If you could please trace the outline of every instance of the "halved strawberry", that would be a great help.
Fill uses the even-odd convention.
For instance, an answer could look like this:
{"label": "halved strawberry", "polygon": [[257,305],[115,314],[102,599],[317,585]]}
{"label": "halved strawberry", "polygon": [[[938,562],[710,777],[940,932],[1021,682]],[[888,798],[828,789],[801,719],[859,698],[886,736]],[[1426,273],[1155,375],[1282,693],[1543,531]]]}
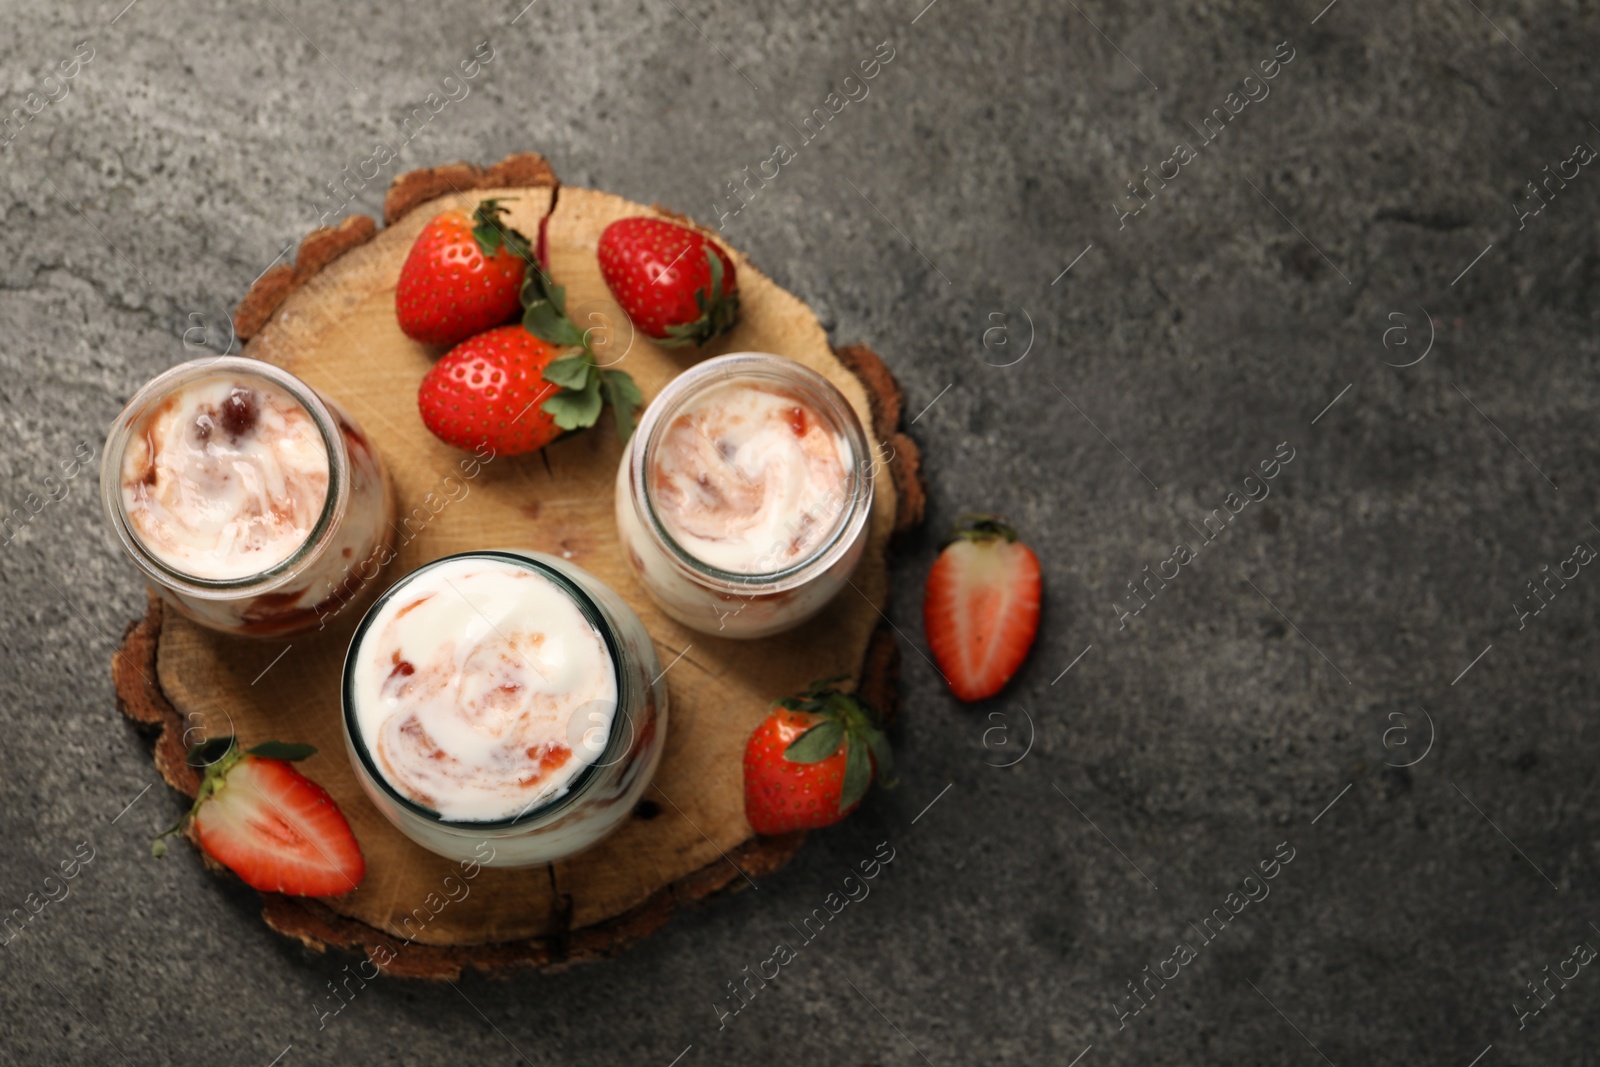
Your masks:
{"label": "halved strawberry", "polygon": [[198,746],[190,752],[191,763],[211,757],[193,807],[181,821],[156,839],[152,851],[157,857],[165,853],[165,838],[191,825],[195,839],[203,850],[257,890],[304,896],[331,896],[353,891],[366,873],[361,849],[338,805],[321,787],[295,769],[289,761],[307,758],[316,752],[311,746],[269,742],[241,751],[231,736]]}
{"label": "halved strawberry", "polygon": [[965,701],[982,700],[1000,691],[1024,661],[1036,636],[1040,609],[1041,575],[1037,557],[1002,520],[993,515],[971,514],[961,516],[927,578],[924,605],[925,630],[930,648],[954,695]]}
{"label": "halved strawberry", "polygon": [[532,253],[525,236],[501,222],[506,210],[495,199],[481,201],[470,216],[462,210],[445,211],[428,222],[419,234],[400,271],[396,292],[396,314],[405,335],[428,344],[449,346],[513,319],[519,310],[523,275]]}
{"label": "halved strawberry", "polygon": [[840,821],[857,806],[875,777],[887,788],[893,786],[891,750],[878,724],[876,712],[856,695],[834,689],[837,678],[815,683],[802,695],[781,698],[748,739],[744,757],[745,812],[752,829],[761,834],[775,834],[822,827]]}

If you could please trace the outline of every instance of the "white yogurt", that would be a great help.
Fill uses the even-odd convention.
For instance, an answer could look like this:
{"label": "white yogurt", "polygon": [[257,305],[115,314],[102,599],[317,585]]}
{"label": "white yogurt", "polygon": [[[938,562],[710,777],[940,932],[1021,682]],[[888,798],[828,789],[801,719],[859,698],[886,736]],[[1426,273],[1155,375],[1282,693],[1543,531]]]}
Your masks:
{"label": "white yogurt", "polygon": [[190,382],[164,399],[133,432],[122,458],[121,489],[128,523],[146,550],[172,569],[196,579],[225,580],[254,576],[288,559],[309,537],[324,509],[329,487],[328,448],[313,418],[299,402],[265,381],[221,375]]}
{"label": "white yogurt", "polygon": [[808,402],[779,387],[748,381],[732,381],[703,391],[677,412],[654,448],[646,475],[653,508],[670,537],[692,557],[714,568],[738,574],[766,574],[780,571],[812,554],[831,534],[842,510],[852,462],[849,445]]}
{"label": "white yogurt", "polygon": [[565,794],[575,779],[604,752],[618,701],[616,670],[605,640],[565,590],[545,575],[504,560],[476,557],[444,561],[413,576],[379,608],[361,639],[351,681],[356,724],[375,765],[398,793],[454,823],[512,819]]}

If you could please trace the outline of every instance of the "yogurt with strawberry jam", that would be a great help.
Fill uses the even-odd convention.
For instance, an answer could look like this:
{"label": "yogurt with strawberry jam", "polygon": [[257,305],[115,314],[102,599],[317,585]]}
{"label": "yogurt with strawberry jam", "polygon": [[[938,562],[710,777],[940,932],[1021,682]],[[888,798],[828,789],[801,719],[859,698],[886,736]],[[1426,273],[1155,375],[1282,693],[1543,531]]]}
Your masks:
{"label": "yogurt with strawberry jam", "polygon": [[617,474],[616,501],[619,532],[630,560],[646,588],[668,614],[692,628],[734,637],[753,637],[788,629],[819,611],[842,586],[859,561],[864,546],[873,475],[863,427],[849,403],[831,383],[792,360],[768,354],[744,353],[707,360],[674,380],[648,409]]}
{"label": "yogurt with strawberry jam", "polygon": [[576,566],[538,553],[485,551],[444,558],[414,571],[383,596],[364,619],[346,656],[345,718],[352,763],[369,795],[400,829],[433,851],[464,858],[478,854],[475,844],[489,839],[501,864],[543,863],[592,845],[627,815],[656,768],[665,721],[665,691],[656,689],[660,668],[641,623],[612,593]]}
{"label": "yogurt with strawberry jam", "polygon": [[123,505],[131,527],[146,549],[173,569],[203,579],[235,579],[264,571],[288,558],[306,540],[320,516],[329,491],[328,449],[308,411],[290,396],[266,382],[222,375],[198,381],[165,397],[148,416],[123,453],[121,475]]}
{"label": "yogurt with strawberry jam", "polygon": [[421,573],[388,601],[366,630],[354,677],[357,726],[384,778],[408,798],[452,821],[488,821],[511,818],[566,790],[573,779],[595,760],[616,711],[616,671],[603,636],[562,589],[541,573],[503,560],[471,557],[448,561]]}
{"label": "yogurt with strawberry jam", "polygon": [[347,413],[289,372],[257,360],[221,356],[172,367],[136,393],[112,426],[102,461],[102,496],[107,515],[126,551],[161,595],[180,612],[211,628],[252,636],[278,636],[322,623],[369,592],[382,564],[390,559],[392,498],[387,477],[367,438]]}
{"label": "yogurt with strawberry jam", "polygon": [[651,499],[667,533],[690,555],[713,568],[741,574],[758,574],[781,570],[812,553],[828,533],[839,510],[851,466],[849,445],[805,397],[772,384],[748,380],[717,383],[695,396],[678,411],[657,441],[647,475]]}

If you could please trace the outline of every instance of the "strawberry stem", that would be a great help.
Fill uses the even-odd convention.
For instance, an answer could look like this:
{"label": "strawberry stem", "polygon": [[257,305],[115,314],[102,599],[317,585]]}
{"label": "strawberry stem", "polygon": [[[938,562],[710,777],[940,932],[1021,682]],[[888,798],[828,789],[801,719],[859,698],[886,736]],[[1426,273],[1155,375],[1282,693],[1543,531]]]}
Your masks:
{"label": "strawberry stem", "polygon": [[533,252],[526,237],[515,229],[503,225],[501,219],[507,212],[498,199],[487,199],[479,203],[473,212],[472,220],[475,224],[472,231],[475,241],[484,257],[492,257],[503,247],[508,251],[528,262],[533,262]]}

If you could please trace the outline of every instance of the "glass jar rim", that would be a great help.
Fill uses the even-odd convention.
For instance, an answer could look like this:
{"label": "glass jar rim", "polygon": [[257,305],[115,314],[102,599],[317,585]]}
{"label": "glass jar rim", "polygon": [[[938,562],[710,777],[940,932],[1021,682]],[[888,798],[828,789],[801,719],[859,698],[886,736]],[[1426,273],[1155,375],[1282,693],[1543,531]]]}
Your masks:
{"label": "glass jar rim", "polygon": [[[784,592],[804,584],[831,567],[850,547],[867,521],[871,506],[875,464],[869,463],[870,443],[860,418],[844,393],[824,376],[789,357],[754,351],[730,353],[705,360],[672,379],[646,408],[627,454],[629,491],[633,507],[655,545],[679,572],[698,584],[726,592],[761,595]],[[722,570],[694,556],[672,536],[656,511],[646,471],[663,432],[677,412],[708,389],[740,379],[798,387],[806,391],[845,442],[850,455],[846,475],[849,488],[828,536],[805,557],[779,570],[751,573]]]}
{"label": "glass jar rim", "polygon": [[[338,516],[347,505],[349,492],[348,451],[337,418],[314,388],[285,369],[258,359],[240,356],[205,357],[181,363],[154,377],[132,395],[112,424],[101,457],[102,502],[108,518],[125,550],[149,579],[198,599],[229,599],[242,593],[259,595],[287,583],[321,556],[335,537]],[[318,519],[299,546],[289,556],[260,571],[235,578],[211,579],[186,573],[162,560],[144,544],[128,520],[122,490],[122,463],[136,424],[158,403],[182,386],[213,375],[253,377],[281,388],[310,415],[324,443],[328,459],[329,485]]]}
{"label": "glass jar rim", "polygon": [[[393,802],[430,824],[444,829],[477,832],[495,832],[516,828],[557,813],[579,799],[603,768],[612,764],[604,761],[616,743],[623,711],[633,696],[633,688],[621,657],[621,642],[612,623],[596,600],[571,577],[532,555],[505,549],[481,549],[452,554],[429,561],[404,575],[373,602],[352,634],[342,669],[341,686],[342,719],[348,744],[359,760],[362,772]],[[618,694],[601,757],[589,763],[568,784],[566,791],[512,817],[492,820],[451,820],[402,793],[377,766],[356,718],[354,680],[359,647],[380,613],[403,588],[421,575],[443,564],[464,559],[487,559],[518,566],[548,579],[572,600],[585,620],[601,634],[611,662]]]}

